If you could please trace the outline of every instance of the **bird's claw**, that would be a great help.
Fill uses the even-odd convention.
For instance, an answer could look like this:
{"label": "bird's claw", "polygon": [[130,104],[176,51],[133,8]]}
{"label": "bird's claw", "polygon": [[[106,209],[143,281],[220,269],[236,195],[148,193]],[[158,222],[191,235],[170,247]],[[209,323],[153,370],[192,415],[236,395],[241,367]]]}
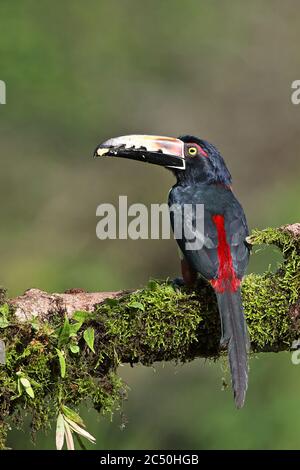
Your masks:
{"label": "bird's claw", "polygon": [[174,288],[181,288],[185,286],[185,283],[183,279],[184,278],[180,278],[178,277],[176,278],[172,280],[171,279],[171,284],[172,284]]}

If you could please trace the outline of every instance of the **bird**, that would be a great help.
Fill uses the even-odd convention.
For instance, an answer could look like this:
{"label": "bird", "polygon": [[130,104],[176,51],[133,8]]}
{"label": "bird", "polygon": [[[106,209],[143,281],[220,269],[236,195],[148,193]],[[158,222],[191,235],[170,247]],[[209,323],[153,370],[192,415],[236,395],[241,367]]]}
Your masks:
{"label": "bird", "polygon": [[[183,227],[182,236],[177,238],[181,256],[181,269],[184,283],[191,287],[196,286],[197,277],[203,278],[211,285],[215,293],[220,317],[221,329],[220,348],[227,349],[235,404],[237,408],[243,407],[248,386],[248,367],[249,339],[242,301],[241,290],[241,282],[248,265],[251,247],[247,241],[249,231],[245,213],[232,188],[232,177],[221,154],[216,146],[205,140],[192,135],[184,135],[177,138],[147,135],[128,135],[109,139],[97,146],[94,153],[94,157],[121,157],[163,166],[174,174],[176,181],[169,193],[168,202],[170,213],[171,225],[174,231],[176,211],[172,210],[173,206],[181,210]],[[197,204],[203,208],[202,215],[203,230],[194,234],[199,243],[196,249],[189,245],[187,235],[191,226],[197,224]],[[187,205],[193,209],[186,217],[184,209]]]}

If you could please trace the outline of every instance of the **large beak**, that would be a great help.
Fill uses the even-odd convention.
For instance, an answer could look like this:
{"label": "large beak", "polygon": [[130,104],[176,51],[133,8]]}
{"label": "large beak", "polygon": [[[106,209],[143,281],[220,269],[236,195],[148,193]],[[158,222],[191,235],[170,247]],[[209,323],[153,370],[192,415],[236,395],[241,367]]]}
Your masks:
{"label": "large beak", "polygon": [[180,140],[176,138],[159,136],[139,135],[128,135],[110,139],[104,142],[97,147],[94,153],[95,157],[109,156],[112,157],[121,157],[150,163],[164,166],[164,167],[185,170],[184,143]]}

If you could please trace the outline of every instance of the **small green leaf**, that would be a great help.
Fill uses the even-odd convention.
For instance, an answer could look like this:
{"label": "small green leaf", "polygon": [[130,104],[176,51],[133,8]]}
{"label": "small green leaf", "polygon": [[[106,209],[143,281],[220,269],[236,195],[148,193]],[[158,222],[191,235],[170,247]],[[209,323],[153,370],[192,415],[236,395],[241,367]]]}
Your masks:
{"label": "small green leaf", "polygon": [[35,396],[34,393],[34,392],[32,388],[33,387],[29,387],[25,389],[26,392],[33,400]]}
{"label": "small green leaf", "polygon": [[76,412],[65,405],[63,405],[62,408],[63,413],[65,416],[79,425],[85,427],[84,423],[82,419]]}
{"label": "small green leaf", "polygon": [[18,396],[21,396],[23,391],[20,380],[20,378],[18,378],[17,383]]}
{"label": "small green leaf", "polygon": [[3,317],[0,316],[0,328],[4,328],[3,329],[9,326],[9,323],[7,319]]}
{"label": "small green leaf", "polygon": [[89,440],[90,442],[95,444],[96,440],[93,436],[84,429],[82,428],[73,421],[66,417],[65,418],[65,422],[67,422],[70,426],[71,429],[75,432]]}
{"label": "small green leaf", "polygon": [[31,387],[31,385],[28,379],[24,377],[20,377],[20,381],[23,386],[25,389]]}
{"label": "small green leaf", "polygon": [[67,344],[70,336],[70,325],[68,317],[66,315],[64,323],[60,331],[58,341],[58,346],[60,347],[65,344]]}
{"label": "small green leaf", "polygon": [[64,378],[66,373],[66,363],[64,355],[64,352],[56,348],[56,351],[59,359],[60,369],[61,377]]}
{"label": "small green leaf", "polygon": [[85,311],[77,311],[73,314],[72,319],[73,319],[81,323],[81,324],[85,322],[89,317],[90,319],[90,313],[89,313]]}
{"label": "small green leaf", "polygon": [[37,317],[33,318],[30,322],[31,326],[34,331],[38,331],[40,328],[40,323],[38,318]]}
{"label": "small green leaf", "polygon": [[83,323],[81,322],[75,322],[77,323],[70,324],[70,335],[68,336],[72,337],[76,336],[77,333],[81,327]]}
{"label": "small green leaf", "polygon": [[70,344],[69,347],[70,351],[74,354],[76,354],[80,352],[80,349],[78,345],[76,344]]}
{"label": "small green leaf", "polygon": [[69,450],[75,450],[74,442],[72,434],[71,428],[67,422],[65,420],[64,423],[64,427],[66,442],[68,451]]}
{"label": "small green leaf", "polygon": [[128,303],[128,305],[129,307],[141,310],[141,311],[145,311],[145,308],[143,304],[139,302],[135,301]]}
{"label": "small green leaf", "polygon": [[9,312],[9,306],[6,302],[5,304],[1,305],[0,310],[0,314],[6,317],[8,316]]}
{"label": "small green leaf", "polygon": [[86,342],[89,348],[95,353],[94,346],[94,342],[95,332],[93,328],[91,327],[90,327],[85,330],[83,335],[84,339]]}
{"label": "small green leaf", "polygon": [[5,328],[8,326],[9,326],[8,316],[9,312],[9,308],[8,304],[5,304],[0,307],[0,328]]}
{"label": "small green leaf", "polygon": [[57,419],[56,432],[56,448],[57,450],[61,450],[63,446],[64,442],[64,419],[62,414],[60,412]]}
{"label": "small green leaf", "polygon": [[26,377],[22,377],[22,375],[19,380],[22,385],[24,388],[27,394],[32,398],[34,398],[34,392],[29,381]]}

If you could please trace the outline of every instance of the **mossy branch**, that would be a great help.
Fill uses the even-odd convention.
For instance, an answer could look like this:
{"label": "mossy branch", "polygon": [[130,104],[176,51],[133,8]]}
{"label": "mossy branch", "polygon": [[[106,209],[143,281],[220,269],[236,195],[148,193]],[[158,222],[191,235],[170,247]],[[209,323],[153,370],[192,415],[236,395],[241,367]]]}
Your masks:
{"label": "mossy branch", "polygon": [[[31,413],[33,431],[46,426],[66,405],[74,409],[84,400],[92,401],[95,408],[104,412],[112,412],[124,394],[124,387],[116,372],[119,363],[139,363],[149,365],[156,361],[189,361],[196,357],[216,358],[223,353],[219,348],[220,326],[214,293],[207,283],[200,281],[197,290],[175,289],[170,282],[150,281],[147,287],[133,292],[88,293],[74,289],[63,294],[48,294],[36,289],[31,289],[18,298],[6,300],[2,291],[0,313],[0,446],[4,447],[8,418],[18,416],[18,411],[22,408]],[[250,335],[252,352],[288,350],[300,335],[300,223],[279,228],[253,232],[249,240],[252,245],[274,244],[283,252],[283,262],[276,273],[268,272],[262,275],[251,274],[245,277],[242,286],[244,306]],[[22,385],[25,381],[21,377],[29,382],[31,391]]]}

